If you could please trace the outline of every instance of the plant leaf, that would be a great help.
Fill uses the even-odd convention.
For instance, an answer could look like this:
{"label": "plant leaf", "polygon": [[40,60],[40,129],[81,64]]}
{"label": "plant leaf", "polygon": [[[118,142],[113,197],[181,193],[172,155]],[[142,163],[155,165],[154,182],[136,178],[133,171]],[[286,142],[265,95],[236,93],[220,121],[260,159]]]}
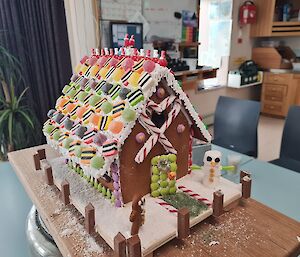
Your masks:
{"label": "plant leaf", "polygon": [[29,115],[25,112],[19,109],[18,112],[18,114],[19,112],[21,116],[22,115],[27,122],[31,127],[32,128],[34,128],[34,125],[32,120]]}
{"label": "plant leaf", "polygon": [[14,113],[12,112],[9,113],[8,122],[8,127],[9,141],[10,145],[13,145],[13,119]]}
{"label": "plant leaf", "polygon": [[22,92],[18,98],[17,100],[17,104],[15,105],[19,106],[19,104],[27,90],[28,90],[28,87],[26,87]]}

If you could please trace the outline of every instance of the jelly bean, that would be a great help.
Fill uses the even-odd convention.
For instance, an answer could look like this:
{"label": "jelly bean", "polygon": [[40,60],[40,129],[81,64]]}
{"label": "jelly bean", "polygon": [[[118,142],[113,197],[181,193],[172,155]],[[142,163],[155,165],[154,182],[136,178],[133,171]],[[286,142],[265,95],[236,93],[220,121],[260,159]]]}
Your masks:
{"label": "jelly bean", "polygon": [[165,94],[166,93],[164,88],[160,87],[161,88],[158,88],[156,93],[159,99],[160,97],[160,99],[164,98]]}
{"label": "jelly bean", "polygon": [[136,139],[137,143],[144,143],[145,142],[145,138],[146,138],[144,133],[142,132],[141,132],[136,135]]}

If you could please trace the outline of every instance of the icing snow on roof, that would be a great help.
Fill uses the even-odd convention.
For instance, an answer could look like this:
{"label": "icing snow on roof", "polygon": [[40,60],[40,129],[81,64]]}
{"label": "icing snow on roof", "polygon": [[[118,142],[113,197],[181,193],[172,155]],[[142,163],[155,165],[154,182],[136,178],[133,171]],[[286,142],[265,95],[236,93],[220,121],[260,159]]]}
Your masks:
{"label": "icing snow on roof", "polygon": [[[58,149],[62,153],[81,165],[87,173],[97,178],[109,170],[109,166],[116,157],[122,145],[131,132],[131,131],[149,99],[156,90],[158,84],[162,78],[166,79],[168,85],[175,93],[182,102],[192,119],[194,124],[199,128],[204,138],[210,142],[211,137],[186,95],[178,84],[170,70],[165,67],[166,61],[162,59],[139,56],[135,48],[129,56],[127,48],[127,55],[116,55],[104,53],[100,56],[94,53],[89,57],[84,57],[77,66],[69,84],[62,89],[63,94],[56,102],[55,110],[50,110],[48,114],[49,118],[44,125],[43,130],[49,144]],[[93,156],[102,156],[93,167],[90,163]]]}

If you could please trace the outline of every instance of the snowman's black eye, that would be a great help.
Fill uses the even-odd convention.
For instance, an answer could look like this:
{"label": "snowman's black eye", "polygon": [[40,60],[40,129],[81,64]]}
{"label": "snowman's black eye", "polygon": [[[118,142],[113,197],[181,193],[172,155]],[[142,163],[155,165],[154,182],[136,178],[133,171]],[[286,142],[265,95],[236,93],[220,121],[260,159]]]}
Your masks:
{"label": "snowman's black eye", "polygon": [[220,162],[220,158],[216,158],[215,161],[217,163],[219,163]]}
{"label": "snowman's black eye", "polygon": [[207,158],[207,161],[212,161],[212,159],[209,155]]}

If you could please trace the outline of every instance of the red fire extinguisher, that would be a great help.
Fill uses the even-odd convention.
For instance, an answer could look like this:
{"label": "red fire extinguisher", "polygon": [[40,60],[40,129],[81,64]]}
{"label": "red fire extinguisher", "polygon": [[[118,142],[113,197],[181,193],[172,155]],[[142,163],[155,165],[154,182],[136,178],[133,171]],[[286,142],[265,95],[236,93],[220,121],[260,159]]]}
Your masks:
{"label": "red fire extinguisher", "polygon": [[256,8],[255,4],[251,1],[245,1],[241,7],[240,6],[239,13],[239,21],[240,25],[252,24],[256,22]]}

